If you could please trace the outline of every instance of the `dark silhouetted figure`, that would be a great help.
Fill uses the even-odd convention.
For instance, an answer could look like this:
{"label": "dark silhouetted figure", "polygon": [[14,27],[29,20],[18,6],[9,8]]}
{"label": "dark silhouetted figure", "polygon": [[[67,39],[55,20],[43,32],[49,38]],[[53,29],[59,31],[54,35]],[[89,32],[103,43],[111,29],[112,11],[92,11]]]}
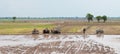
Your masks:
{"label": "dark silhouetted figure", "polygon": [[43,30],[43,34],[49,34],[50,32],[47,28]]}
{"label": "dark silhouetted figure", "polygon": [[51,30],[51,33],[54,34],[60,34],[62,32],[58,31],[60,30],[55,29]]}
{"label": "dark silhouetted figure", "polygon": [[83,34],[87,33],[86,32],[86,28],[83,29]]}
{"label": "dark silhouetted figure", "polygon": [[56,34],[60,34],[61,32],[57,30],[54,30],[53,33]]}
{"label": "dark silhouetted figure", "polygon": [[36,29],[35,28],[32,32],[32,34],[39,34],[39,31]]}
{"label": "dark silhouetted figure", "polygon": [[105,32],[103,30],[99,29],[97,31],[96,29],[96,34],[103,34]]}
{"label": "dark silhouetted figure", "polygon": [[100,29],[99,29],[97,30],[96,31],[97,37],[104,37],[104,34],[103,36],[104,32],[104,31]]}

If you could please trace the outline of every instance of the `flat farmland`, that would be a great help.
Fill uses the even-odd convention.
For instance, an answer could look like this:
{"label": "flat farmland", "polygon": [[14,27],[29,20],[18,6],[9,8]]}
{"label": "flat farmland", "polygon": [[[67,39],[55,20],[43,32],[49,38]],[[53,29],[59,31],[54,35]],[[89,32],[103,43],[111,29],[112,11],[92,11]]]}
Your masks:
{"label": "flat farmland", "polygon": [[115,22],[117,21],[111,21],[111,22],[109,21],[105,23],[101,22],[100,23],[93,21],[95,22],[88,22],[84,20],[83,21],[81,20],[76,20],[70,19],[66,20],[68,19],[64,20],[59,20],[55,19],[57,20],[53,19],[55,20],[35,20],[37,21],[33,20],[29,21],[30,20],[24,21],[26,20],[22,21],[18,21],[18,20],[14,22],[10,21],[0,22],[0,34],[2,35],[6,34],[4,35],[11,34],[11,35],[18,34],[31,34],[31,31],[35,28],[39,30],[40,34],[42,34],[42,30],[46,28],[48,28],[50,30],[54,28],[59,27],[61,29],[61,33],[64,34],[82,34],[82,29],[84,28],[88,28],[87,30],[87,34],[95,34],[95,31],[98,29],[102,29],[104,30],[106,35],[108,34],[115,35],[120,35],[120,23],[119,21]]}

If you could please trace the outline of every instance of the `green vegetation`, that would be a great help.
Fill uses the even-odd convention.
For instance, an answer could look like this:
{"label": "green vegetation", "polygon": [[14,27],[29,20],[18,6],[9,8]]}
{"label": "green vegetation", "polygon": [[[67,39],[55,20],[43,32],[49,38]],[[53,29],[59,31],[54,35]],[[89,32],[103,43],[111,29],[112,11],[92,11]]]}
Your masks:
{"label": "green vegetation", "polygon": [[104,15],[102,18],[104,21],[105,23],[107,20],[107,16]]}
{"label": "green vegetation", "polygon": [[[113,28],[114,28],[113,31],[114,29],[116,33],[113,33],[116,34],[120,34],[118,33],[117,33],[118,31],[119,33],[119,29],[120,27],[114,27],[113,24],[114,25],[120,26],[118,25],[120,24],[117,20],[117,22],[112,22],[110,21],[106,22],[107,20],[107,16],[103,15],[105,16],[96,16],[97,21],[99,22],[102,20],[104,20],[102,21],[107,23],[95,23],[97,22],[95,21],[93,21],[93,17],[95,17],[91,14],[89,13],[86,15],[88,22],[85,22],[84,19],[80,19],[80,21],[73,18],[68,19],[70,18],[65,19],[67,18],[57,18],[59,19],[55,18],[30,18],[32,19],[28,18],[19,18],[18,16],[16,20],[16,17],[6,18],[0,18],[0,35],[3,34],[31,34],[31,31],[35,28],[39,30],[41,34],[42,32],[42,30],[46,28],[51,29],[52,29],[59,25],[61,26],[60,29],[61,27],[61,32],[64,33],[80,33],[80,34],[82,33],[82,29],[88,27],[88,26],[92,26],[92,30],[90,27],[90,31],[89,29],[88,33],[92,32],[90,33],[94,33],[96,29],[101,28],[99,27],[103,26],[102,28],[108,29],[106,27],[107,26],[109,26],[110,27],[109,30],[110,30]],[[99,26],[97,27],[93,28],[95,27],[93,26]],[[108,34],[111,34],[109,31]],[[112,28],[111,26],[113,26]],[[91,22],[92,21],[94,22]],[[92,23],[89,23],[90,22]]]}
{"label": "green vegetation", "polygon": [[13,22],[15,22],[16,18],[17,17],[13,17]]}
{"label": "green vegetation", "polygon": [[[57,26],[55,24],[51,24],[39,23],[18,23],[14,22],[12,23],[0,23],[0,34],[31,34],[31,31],[35,28],[39,30],[41,34],[42,32],[42,30],[46,28],[51,29],[52,29]],[[77,26],[66,26],[61,28],[61,32],[66,33],[70,32],[71,33],[81,32],[81,29],[85,26],[81,26],[75,25]]]}
{"label": "green vegetation", "polygon": [[96,18],[99,23],[101,19],[101,16],[97,16]]}
{"label": "green vegetation", "polygon": [[107,22],[107,16],[103,15],[105,16],[96,16],[97,21],[100,22],[101,18],[105,24],[106,20]]}
{"label": "green vegetation", "polygon": [[0,34],[31,34],[31,31],[35,28],[37,28],[41,33],[43,29],[46,28],[50,28],[50,29],[54,27],[55,26],[51,24],[47,24],[33,23],[0,23]]}
{"label": "green vegetation", "polygon": [[78,33],[79,31],[79,34],[82,30],[82,28],[86,27],[84,26],[80,26],[77,25],[73,26],[67,26],[63,27],[61,32],[64,33],[69,33],[67,32],[74,33]]}
{"label": "green vegetation", "polygon": [[[90,25],[91,26],[88,30],[87,33],[91,34],[95,33],[95,30],[101,28],[105,30],[105,34],[120,34],[119,32],[120,30],[120,24],[119,26],[120,23],[118,22],[110,22],[102,23],[98,23],[90,22],[92,23],[84,22],[79,22],[79,24],[77,20],[76,22],[70,22],[70,24],[68,23],[62,23],[60,24],[61,28],[60,26],[61,30],[61,31],[64,35],[64,33],[69,34],[77,33],[78,34],[82,34],[82,29],[85,28],[86,28]],[[35,22],[36,23],[30,22],[32,23],[27,23],[13,22],[7,22],[9,23],[5,22],[7,23],[0,23],[0,35],[4,34],[8,35],[8,34],[12,35],[10,34],[23,34],[21,35],[27,34],[31,34],[31,31],[35,28],[39,30],[41,34],[42,32],[42,30],[46,28],[51,29],[55,28],[58,24],[59,26],[59,23],[55,24],[57,23],[52,22],[48,24],[49,23],[45,23],[43,22],[39,23]]]}
{"label": "green vegetation", "polygon": [[[105,24],[106,20],[107,22],[107,16],[105,15],[103,16],[96,16],[97,21],[100,22],[101,18]],[[86,17],[88,21],[88,22],[93,21],[93,17],[95,16],[90,13],[89,12],[86,16]]]}
{"label": "green vegetation", "polygon": [[88,21],[88,22],[93,21],[93,17],[95,17],[91,14],[89,12],[86,16],[86,17]]}

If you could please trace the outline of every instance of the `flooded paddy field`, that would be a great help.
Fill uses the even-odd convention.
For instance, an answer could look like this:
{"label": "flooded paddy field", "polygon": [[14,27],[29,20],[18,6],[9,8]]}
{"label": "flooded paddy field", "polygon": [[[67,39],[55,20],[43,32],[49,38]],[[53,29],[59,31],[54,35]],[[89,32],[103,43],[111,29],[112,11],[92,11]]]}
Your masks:
{"label": "flooded paddy field", "polygon": [[87,35],[87,38],[83,38],[83,36],[81,35],[39,35],[35,36],[29,35],[0,35],[0,54],[119,54],[120,52],[120,35],[104,35],[104,37],[98,37],[95,35]]}

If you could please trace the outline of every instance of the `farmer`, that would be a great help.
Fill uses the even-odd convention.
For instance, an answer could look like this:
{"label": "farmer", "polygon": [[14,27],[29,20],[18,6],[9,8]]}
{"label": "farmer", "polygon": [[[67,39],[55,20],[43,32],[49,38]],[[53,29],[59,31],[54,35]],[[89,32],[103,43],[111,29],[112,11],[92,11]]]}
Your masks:
{"label": "farmer", "polygon": [[104,31],[101,29],[97,29],[99,30],[96,30],[97,37],[102,37],[103,39],[104,35],[103,37]]}
{"label": "farmer", "polygon": [[87,33],[86,32],[86,28],[83,29],[83,34]]}
{"label": "farmer", "polygon": [[37,29],[33,29],[32,34],[39,34],[39,31]]}
{"label": "farmer", "polygon": [[103,34],[105,32],[103,30],[99,29],[97,31],[96,29],[96,34]]}
{"label": "farmer", "polygon": [[52,35],[53,34],[60,34],[61,32],[60,33],[60,28],[57,27],[51,30]]}
{"label": "farmer", "polygon": [[51,32],[47,29],[49,28],[47,28],[43,30],[43,34],[49,34]]}

